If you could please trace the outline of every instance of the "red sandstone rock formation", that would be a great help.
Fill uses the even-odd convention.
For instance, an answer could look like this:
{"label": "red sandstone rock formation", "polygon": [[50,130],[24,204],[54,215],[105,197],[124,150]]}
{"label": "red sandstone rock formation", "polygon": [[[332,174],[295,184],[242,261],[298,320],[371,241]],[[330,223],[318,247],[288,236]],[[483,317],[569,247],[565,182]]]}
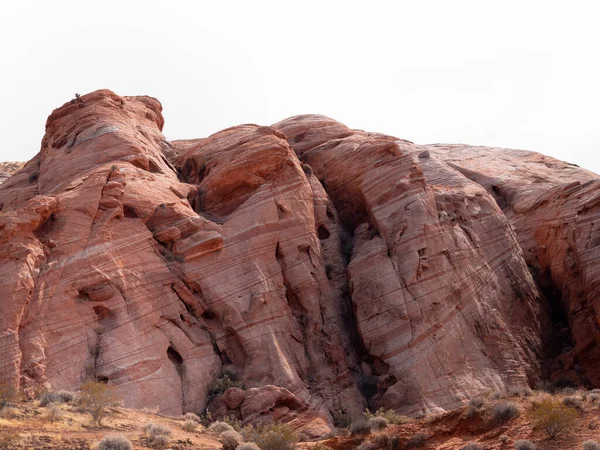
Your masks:
{"label": "red sandstone rock formation", "polygon": [[9,178],[15,173],[23,167],[23,163],[17,162],[0,162],[0,185]]}
{"label": "red sandstone rock formation", "polygon": [[[511,385],[535,383],[541,375],[551,311],[526,265],[536,267],[535,275],[550,271],[553,287],[562,291],[574,333],[576,363],[594,372],[597,317],[590,315],[598,278],[593,223],[595,181],[565,189],[558,170],[535,198],[526,186],[537,175],[524,153],[462,147],[419,146],[393,137],[353,130],[322,116],[300,116],[269,126],[244,125],[227,129],[204,139],[169,142],[162,135],[161,103],[149,97],[121,97],[107,90],[91,93],[54,111],[48,119],[40,153],[0,187],[0,287],[5,294],[0,304],[0,379],[31,393],[37,386],[74,389],[90,376],[118,387],[128,406],[155,407],[168,414],[204,410],[211,383],[225,371],[240,378],[245,389],[232,389],[211,401],[210,409],[251,423],[274,417],[291,422],[313,436],[326,434],[334,417],[358,415],[368,404],[415,414],[454,408],[472,396]],[[510,155],[509,162],[521,168],[502,183],[502,166],[494,163],[500,155]],[[564,195],[554,207],[565,214],[560,227],[547,225],[553,196]],[[463,154],[480,151],[494,167],[483,170]],[[593,173],[572,169],[570,181],[598,179]]]}

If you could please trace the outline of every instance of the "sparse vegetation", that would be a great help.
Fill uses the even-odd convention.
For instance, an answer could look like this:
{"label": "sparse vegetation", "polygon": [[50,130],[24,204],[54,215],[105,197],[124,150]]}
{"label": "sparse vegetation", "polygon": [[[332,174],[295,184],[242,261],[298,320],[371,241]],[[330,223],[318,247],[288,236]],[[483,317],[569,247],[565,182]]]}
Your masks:
{"label": "sparse vegetation", "polygon": [[517,440],[514,445],[515,450],[535,450],[536,448],[535,444],[532,442],[528,440]]}
{"label": "sparse vegetation", "polygon": [[271,423],[258,427],[249,427],[244,430],[244,436],[247,441],[254,442],[263,450],[293,450],[298,441],[298,437],[296,433],[289,425],[281,423]]}
{"label": "sparse vegetation", "polygon": [[8,432],[0,435],[0,449],[6,449],[15,448],[18,444],[21,439],[20,435],[14,432]]}
{"label": "sparse vegetation", "polygon": [[104,383],[93,381],[86,381],[81,385],[81,389],[78,401],[79,405],[83,411],[88,412],[91,416],[93,423],[100,426],[102,419],[107,415],[109,407],[116,406],[120,402],[120,398],[113,388]]}
{"label": "sparse vegetation", "polygon": [[365,419],[368,420],[374,417],[382,417],[387,420],[388,424],[395,425],[401,425],[410,422],[412,419],[404,415],[401,415],[392,410],[386,410],[380,407],[374,414],[366,410],[363,415]]}
{"label": "sparse vegetation", "polygon": [[499,440],[501,444],[504,444],[508,442],[509,438],[507,435],[504,434],[499,436]]}
{"label": "sparse vegetation", "polygon": [[532,412],[532,416],[535,427],[543,429],[551,439],[555,438],[559,433],[571,426],[578,416],[577,411],[573,408],[564,404],[560,400],[553,398],[548,398],[543,400],[536,406]]}
{"label": "sparse vegetation", "polygon": [[63,417],[63,412],[57,404],[53,403],[50,403],[47,408],[46,419],[50,422],[56,422],[60,421]]}
{"label": "sparse vegetation", "polygon": [[343,410],[337,410],[332,413],[332,417],[334,425],[339,428],[348,428],[351,423],[351,417],[349,413],[347,411]]}
{"label": "sparse vegetation", "polygon": [[563,400],[563,404],[565,405],[573,408],[580,411],[583,409],[582,403],[580,398],[574,395],[566,396]]}
{"label": "sparse vegetation", "polygon": [[190,420],[198,423],[202,423],[202,419],[196,414],[189,412],[184,415],[184,419],[186,420]]}
{"label": "sparse vegetation", "polygon": [[243,437],[235,431],[231,430],[232,431],[226,431],[220,434],[220,441],[222,445],[222,450],[236,450],[239,444],[243,441]]}
{"label": "sparse vegetation", "polygon": [[366,420],[362,419],[359,419],[351,424],[349,428],[350,433],[353,435],[365,435],[370,433],[371,429],[368,424]]}
{"label": "sparse vegetation", "polygon": [[225,432],[230,431],[235,431],[233,427],[229,424],[225,422],[221,421],[216,421],[218,422],[214,422],[208,427],[209,431],[211,431],[219,435],[220,435]]}
{"label": "sparse vegetation", "polygon": [[121,435],[117,435],[113,436],[108,436],[102,439],[98,446],[98,450],[132,450],[133,448],[131,443],[125,436]]}
{"label": "sparse vegetation", "polygon": [[[312,449],[310,450],[332,450],[331,447],[321,443],[319,443],[310,448]],[[253,449],[247,449],[248,450],[255,450]],[[239,448],[235,450],[240,450]],[[246,449],[242,449],[242,450],[246,450]],[[258,450],[258,447],[257,448]]]}
{"label": "sparse vegetation", "polygon": [[313,170],[311,166],[305,163],[302,163],[302,168],[305,174],[310,177],[313,173]]}
{"label": "sparse vegetation", "polygon": [[11,384],[7,382],[0,382],[0,409],[4,408],[4,407],[9,405],[17,400],[17,391],[15,387]]}
{"label": "sparse vegetation", "polygon": [[[243,443],[237,446],[235,450],[262,450],[255,443],[247,442],[248,443]],[[325,446],[320,450],[330,449],[328,450],[332,450]],[[313,450],[318,450],[316,445],[314,448],[313,446]]]}
{"label": "sparse vegetation", "polygon": [[73,402],[76,397],[76,394],[72,392],[64,390],[61,390],[56,392],[45,392],[41,394],[40,399],[40,406],[46,406],[52,403],[69,403]]}
{"label": "sparse vegetation", "polygon": [[186,420],[183,425],[183,428],[185,431],[192,432],[196,431],[199,425],[198,422],[197,422],[193,420]]}
{"label": "sparse vegetation", "polygon": [[584,442],[583,442],[582,446],[583,450],[600,450],[600,444],[597,442],[593,440],[588,440]]}
{"label": "sparse vegetation", "polygon": [[462,448],[462,450],[483,450],[483,448],[480,444],[472,442],[471,442]]}
{"label": "sparse vegetation", "polygon": [[520,412],[518,408],[514,403],[507,402],[503,402],[494,406],[493,413],[493,417],[495,421],[501,423],[506,422],[518,416]]}
{"label": "sparse vegetation", "polygon": [[528,387],[514,387],[509,390],[509,396],[514,397],[528,397],[532,395],[533,391]]}
{"label": "sparse vegetation", "polygon": [[16,408],[9,406],[4,406],[4,407],[0,409],[0,418],[5,419],[13,419],[18,417],[19,415],[18,411]]}
{"label": "sparse vegetation", "polygon": [[388,425],[388,421],[383,417],[377,416],[372,418],[367,421],[367,424],[372,431],[379,431],[385,429]]}
{"label": "sparse vegetation", "polygon": [[210,385],[207,396],[208,401],[209,401],[217,397],[223,393],[229,388],[234,387],[242,389],[244,388],[243,383],[239,380],[235,374],[231,373],[224,373],[221,377],[214,379]]}
{"label": "sparse vegetation", "polygon": [[166,448],[170,442],[170,437],[172,433],[171,429],[163,425],[159,424],[151,423],[145,424],[144,430],[146,435],[147,441],[151,448],[160,449]]}

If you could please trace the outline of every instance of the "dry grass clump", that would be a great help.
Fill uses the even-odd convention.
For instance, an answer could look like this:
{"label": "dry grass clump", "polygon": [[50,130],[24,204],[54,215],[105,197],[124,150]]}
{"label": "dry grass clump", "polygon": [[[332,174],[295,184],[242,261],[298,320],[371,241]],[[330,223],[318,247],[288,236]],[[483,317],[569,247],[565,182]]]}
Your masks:
{"label": "dry grass clump", "polygon": [[376,416],[371,418],[367,421],[367,424],[372,431],[380,431],[384,429],[388,426],[388,421],[383,417]]}
{"label": "dry grass clump", "polygon": [[167,447],[171,441],[170,437],[172,432],[170,428],[160,424],[149,423],[145,425],[144,430],[146,435],[147,441],[151,448],[159,449],[163,449]]}
{"label": "dry grass clump", "polygon": [[71,403],[76,399],[76,394],[70,391],[64,390],[60,390],[56,392],[45,392],[41,394],[40,399],[40,406],[44,407],[52,403]]}
{"label": "dry grass clump", "polygon": [[[255,443],[250,442],[246,442],[241,444],[237,446],[235,450],[260,450],[260,446],[259,448]],[[323,446],[319,449],[318,446],[322,444],[318,444],[318,445],[313,447],[312,450],[332,450],[329,447]]]}
{"label": "dry grass clump", "polygon": [[531,413],[534,425],[537,428],[543,429],[552,440],[560,433],[571,426],[578,417],[577,411],[573,408],[566,405],[558,399],[552,398],[548,398],[537,404]]}
{"label": "dry grass clump", "polygon": [[242,436],[237,432],[232,430],[230,431],[226,431],[221,434],[219,439],[222,445],[222,450],[236,450],[239,444],[244,440]]}
{"label": "dry grass clump", "polygon": [[494,406],[493,413],[493,417],[496,422],[502,423],[510,420],[518,416],[519,416],[520,412],[518,408],[514,403],[507,402],[503,402]]}
{"label": "dry grass clump", "polygon": [[570,407],[574,408],[579,411],[583,410],[583,406],[581,400],[578,396],[572,395],[564,398],[563,399],[563,404]]}
{"label": "dry grass clump", "polygon": [[508,442],[509,438],[507,435],[504,434],[499,436],[499,442],[500,440],[501,444],[506,444],[504,443]]}
{"label": "dry grass clump", "polygon": [[117,435],[111,436],[104,437],[97,447],[98,450],[132,450],[133,448],[132,444],[125,436],[121,435]]}
{"label": "dry grass clump", "polygon": [[483,448],[480,444],[472,442],[469,443],[460,450],[483,450]]}
{"label": "dry grass clump", "polygon": [[244,430],[244,437],[246,441],[255,443],[263,450],[293,450],[298,440],[297,434],[289,425],[281,423],[271,423],[258,427],[249,427]]}
{"label": "dry grass clump", "polygon": [[15,408],[10,406],[6,406],[0,409],[0,418],[5,419],[14,419],[18,417],[19,417],[19,411]]}
{"label": "dry grass clump", "polygon": [[209,425],[208,430],[219,435],[220,435],[225,432],[231,431],[235,431],[233,427],[229,424],[225,422],[221,421],[216,421]]}
{"label": "dry grass clump", "polygon": [[185,420],[191,420],[198,423],[202,423],[202,419],[197,415],[193,413],[189,412],[183,416],[184,421]]}
{"label": "dry grass clump", "polygon": [[393,425],[402,425],[407,423],[411,421],[412,419],[404,415],[401,415],[392,410],[387,410],[380,408],[374,413],[367,411],[364,412],[364,417],[366,421],[374,417],[382,417],[386,419],[388,424]]}
{"label": "dry grass clump", "polygon": [[370,433],[371,429],[366,420],[362,419],[359,419],[351,424],[349,428],[350,433],[353,435],[365,435]]}
{"label": "dry grass clump", "polygon": [[600,450],[600,444],[597,442],[593,440],[588,440],[584,442],[583,442],[582,446],[583,450]]}
{"label": "dry grass clump", "polygon": [[45,417],[47,421],[52,422],[57,422],[63,419],[63,412],[60,408],[59,406],[54,403],[52,403],[47,406],[47,410],[46,415]]}
{"label": "dry grass clump", "polygon": [[183,425],[182,427],[185,431],[190,432],[195,432],[197,429],[199,425],[198,422],[197,422],[193,420],[186,420]]}
{"label": "dry grass clump", "polygon": [[532,442],[528,440],[517,440],[514,445],[515,450],[535,450],[536,448],[535,444]]}
{"label": "dry grass clump", "polygon": [[468,405],[465,411],[464,416],[467,418],[472,418],[480,414],[481,410],[485,403],[483,399],[478,398],[474,398],[470,400]]}

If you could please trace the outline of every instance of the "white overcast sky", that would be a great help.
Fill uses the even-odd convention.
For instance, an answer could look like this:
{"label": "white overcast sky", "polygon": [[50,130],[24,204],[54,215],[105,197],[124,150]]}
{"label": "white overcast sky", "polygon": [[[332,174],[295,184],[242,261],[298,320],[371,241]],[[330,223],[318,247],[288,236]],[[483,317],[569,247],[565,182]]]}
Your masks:
{"label": "white overcast sky", "polygon": [[530,149],[600,172],[600,113],[600,1],[493,1],[487,0],[465,1],[349,1],[214,1],[118,1],[4,0],[0,7],[0,116],[0,160],[27,160],[37,153],[49,112],[79,94],[106,87],[122,95],[148,94],[163,102],[166,139],[201,137],[240,123],[270,124],[295,114],[314,113],[325,114],[355,128],[383,132],[419,143],[462,143]]}

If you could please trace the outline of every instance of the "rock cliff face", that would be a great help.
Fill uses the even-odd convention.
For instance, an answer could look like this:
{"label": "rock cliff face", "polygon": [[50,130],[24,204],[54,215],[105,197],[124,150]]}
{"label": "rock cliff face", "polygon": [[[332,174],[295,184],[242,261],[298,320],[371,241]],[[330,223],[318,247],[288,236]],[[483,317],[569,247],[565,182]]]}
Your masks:
{"label": "rock cliff face", "polygon": [[17,162],[0,162],[0,185],[9,178],[15,173],[23,167],[23,163]]}
{"label": "rock cliff face", "polygon": [[156,407],[168,415],[205,409],[213,381],[227,373],[244,384],[210,400],[210,410],[254,423],[269,416],[290,422],[314,436],[327,433],[334,420],[359,414],[367,406],[392,408],[405,413],[417,414],[454,408],[472,396],[513,385],[533,385],[543,374],[553,336],[552,314],[559,310],[567,316],[574,343],[555,362],[555,374],[598,385],[598,320],[595,305],[600,277],[600,236],[593,222],[598,213],[598,176],[534,153],[461,146],[421,146],[393,137],[354,130],[323,116],[298,116],[270,126],[246,125],[230,128],[203,139],[167,142],[162,134],[161,104],[151,97],[122,97],[103,89],[61,106],[49,116],[40,153],[0,187],[0,268],[0,379],[30,393],[40,386],[74,389],[87,377],[115,385],[129,406]]}

